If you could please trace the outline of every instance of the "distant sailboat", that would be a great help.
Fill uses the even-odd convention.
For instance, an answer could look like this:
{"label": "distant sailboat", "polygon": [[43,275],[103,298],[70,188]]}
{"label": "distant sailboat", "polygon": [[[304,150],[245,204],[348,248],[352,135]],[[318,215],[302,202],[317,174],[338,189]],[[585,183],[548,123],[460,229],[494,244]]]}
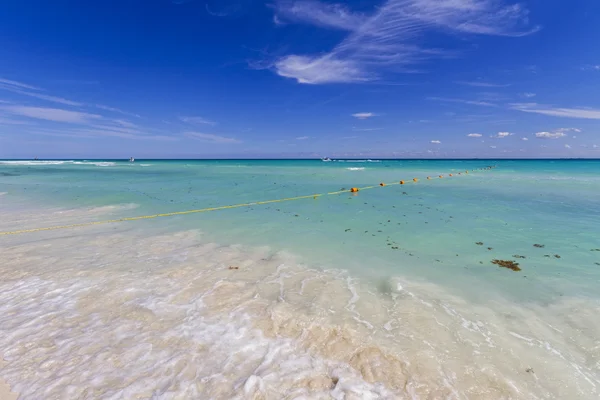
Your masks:
{"label": "distant sailboat", "polygon": [[130,157],[129,162],[133,162],[136,160],[132,157]]}
{"label": "distant sailboat", "polygon": [[323,162],[330,162],[332,161],[329,157],[325,157],[321,159]]}

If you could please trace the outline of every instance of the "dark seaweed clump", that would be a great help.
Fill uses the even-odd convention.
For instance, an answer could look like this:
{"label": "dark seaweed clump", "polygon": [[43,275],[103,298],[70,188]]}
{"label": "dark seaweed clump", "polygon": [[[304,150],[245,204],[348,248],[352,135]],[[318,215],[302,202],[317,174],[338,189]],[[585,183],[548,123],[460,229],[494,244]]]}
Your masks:
{"label": "dark seaweed clump", "polygon": [[543,248],[546,246],[542,244],[534,244],[533,246],[537,248]]}
{"label": "dark seaweed clump", "polygon": [[492,263],[499,266],[500,267],[511,269],[513,271],[518,272],[516,271],[521,271],[521,267],[520,269],[519,265],[520,264],[513,261],[507,260],[500,260],[496,259],[491,261],[493,262]]}

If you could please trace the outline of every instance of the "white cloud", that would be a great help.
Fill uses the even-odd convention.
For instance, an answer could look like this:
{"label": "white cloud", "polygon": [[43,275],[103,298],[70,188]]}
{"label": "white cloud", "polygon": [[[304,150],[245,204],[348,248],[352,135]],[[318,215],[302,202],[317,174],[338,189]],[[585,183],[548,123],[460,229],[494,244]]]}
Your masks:
{"label": "white cloud", "polygon": [[[37,98],[43,100],[71,106],[82,106],[82,103],[54,96],[44,94],[38,92],[44,90],[39,88],[19,82],[4,79],[0,79],[0,89],[8,91],[14,93],[26,96]],[[32,89],[34,92],[27,91]]]}
{"label": "white cloud", "polygon": [[600,119],[600,109],[586,108],[556,108],[551,106],[536,104],[538,103],[514,103],[510,105],[512,109],[530,113],[535,113],[552,116],[569,118],[592,119]]}
{"label": "white cloud", "polygon": [[353,12],[344,5],[338,4],[328,4],[313,0],[297,1],[278,1],[275,7],[276,10],[275,21],[280,24],[284,21],[307,23],[324,27],[352,31],[364,23],[366,17],[362,14]]}
{"label": "white cloud", "polygon": [[274,7],[278,21],[287,20],[349,31],[348,35],[329,52],[319,55],[286,55],[271,65],[280,76],[296,79],[299,83],[314,84],[345,82],[359,82],[377,79],[379,69],[391,69],[398,70],[428,58],[449,54],[441,50],[422,47],[418,44],[421,37],[428,31],[434,30],[450,33],[458,32],[487,35],[520,36],[532,33],[538,29],[528,30],[520,29],[528,24],[527,16],[528,11],[518,4],[505,6],[502,2],[493,0],[387,0],[368,16],[350,11],[346,6],[309,0],[287,1],[278,1]]}
{"label": "white cloud", "polygon": [[241,143],[241,141],[237,139],[233,138],[216,135],[212,134],[208,134],[196,132],[187,132],[183,134],[189,138],[195,139],[207,142],[224,144],[225,143]]}
{"label": "white cloud", "polygon": [[0,78],[0,88],[8,89],[12,88],[14,89],[18,89],[22,90],[23,89],[39,91],[43,89],[23,83],[11,80],[5,79]]}
{"label": "white cloud", "polygon": [[600,65],[588,65],[581,68],[581,69],[585,71],[587,70],[600,71]]}
{"label": "white cloud", "polygon": [[217,124],[216,122],[197,116],[183,116],[178,118],[180,119],[180,120],[187,123],[194,124],[204,124],[213,126]]}
{"label": "white cloud", "polygon": [[495,149],[498,147],[496,146],[489,146],[490,148]]}
{"label": "white cloud", "polygon": [[96,104],[95,107],[103,110],[121,114],[131,116],[138,118],[141,118],[140,115],[121,110],[117,108],[99,104]]}
{"label": "white cloud", "polygon": [[567,133],[570,132],[581,132],[581,129],[575,128],[560,128],[555,131],[557,132]]}
{"label": "white cloud", "polygon": [[370,112],[360,112],[362,113],[358,113],[352,114],[352,116],[358,119],[367,119],[372,117],[377,116],[377,114]]}
{"label": "white cloud", "polygon": [[472,133],[467,135],[468,137],[472,137],[477,138],[482,137],[482,134],[476,133]]}
{"label": "white cloud", "polygon": [[521,96],[525,98],[532,98],[536,96],[536,94],[534,93],[528,92],[524,92],[526,93],[522,93]]}
{"label": "white cloud", "polygon": [[564,147],[568,149],[572,148],[571,147],[569,144],[565,144]]}
{"label": "white cloud", "polygon": [[8,118],[4,118],[4,117],[0,115],[0,125],[30,125],[33,123],[28,121],[19,120]]}
{"label": "white cloud", "polygon": [[511,86],[510,84],[499,84],[481,81],[457,81],[456,83],[464,85],[476,87],[495,88],[499,88]]}
{"label": "white cloud", "polygon": [[329,57],[290,55],[279,59],[275,64],[275,68],[278,75],[285,77],[296,79],[299,83],[310,84],[335,83],[343,83],[362,82],[374,79],[374,76],[369,74],[364,70],[359,62],[347,59],[337,59]]}
{"label": "white cloud", "polygon": [[36,98],[47,101],[66,105],[75,106],[82,106],[82,103],[54,96],[42,94],[43,93],[33,93],[20,90],[10,90],[11,92],[27,96]]}
{"label": "white cloud", "polygon": [[431,142],[429,143],[436,144],[441,144],[441,141],[437,140],[431,140]]}
{"label": "white cloud", "polygon": [[137,128],[137,125],[128,121],[123,120],[121,119],[117,119],[112,121],[114,122],[114,123],[127,128]]}
{"label": "white cloud", "polygon": [[352,130],[355,131],[374,131],[381,130],[384,129],[379,127],[373,128],[361,128],[353,127]]}
{"label": "white cloud", "polygon": [[598,145],[594,144],[591,146],[594,148],[598,148]]}
{"label": "white cloud", "polygon": [[562,132],[553,132],[555,133],[549,132],[537,132],[539,133],[535,133],[535,135],[537,138],[556,139],[567,136],[566,135],[566,134]]}
{"label": "white cloud", "polygon": [[56,137],[63,137],[81,139],[91,139],[109,137],[117,137],[122,139],[141,140],[174,141],[179,140],[176,137],[164,135],[150,135],[129,133],[111,129],[111,127],[97,126],[90,128],[63,129],[59,130],[45,129],[31,130],[27,132],[29,134]]}
{"label": "white cloud", "polygon": [[296,140],[306,140],[310,138],[309,136],[303,136],[299,137],[296,137]]}
{"label": "white cloud", "polygon": [[427,99],[429,100],[447,102],[460,103],[464,104],[481,106],[492,107],[496,107],[498,106],[494,104],[489,102],[472,100],[467,100],[451,98],[437,97],[428,97]]}
{"label": "white cloud", "polygon": [[101,119],[102,117],[99,115],[73,111],[53,108],[21,106],[7,106],[5,107],[0,107],[4,111],[14,115],[18,115],[31,118],[59,122],[85,124],[93,120]]}
{"label": "white cloud", "polygon": [[498,138],[505,138],[514,134],[510,133],[511,132],[498,132],[497,135],[491,137]]}
{"label": "white cloud", "polygon": [[522,137],[521,140],[526,141],[530,140],[529,139],[525,137]]}

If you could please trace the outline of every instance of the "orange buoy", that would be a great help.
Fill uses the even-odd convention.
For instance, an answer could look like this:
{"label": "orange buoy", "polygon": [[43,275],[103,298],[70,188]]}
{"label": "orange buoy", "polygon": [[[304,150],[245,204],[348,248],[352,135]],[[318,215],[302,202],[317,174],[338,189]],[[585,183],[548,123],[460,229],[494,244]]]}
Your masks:
{"label": "orange buoy", "polygon": [[443,175],[440,175],[439,178],[443,178]]}
{"label": "orange buoy", "polygon": [[386,186],[385,183],[380,183],[379,185],[383,187]]}
{"label": "orange buoy", "polygon": [[413,178],[414,183],[415,182],[418,182],[418,179],[417,178]]}
{"label": "orange buoy", "polygon": [[450,174],[448,175],[451,177],[454,175]]}
{"label": "orange buoy", "polygon": [[428,180],[432,179],[428,176],[427,179]]}
{"label": "orange buoy", "polygon": [[359,189],[354,187],[350,189],[350,192],[354,193],[359,191]]}
{"label": "orange buoy", "polygon": [[405,184],[405,183],[402,179],[400,182],[401,185]]}

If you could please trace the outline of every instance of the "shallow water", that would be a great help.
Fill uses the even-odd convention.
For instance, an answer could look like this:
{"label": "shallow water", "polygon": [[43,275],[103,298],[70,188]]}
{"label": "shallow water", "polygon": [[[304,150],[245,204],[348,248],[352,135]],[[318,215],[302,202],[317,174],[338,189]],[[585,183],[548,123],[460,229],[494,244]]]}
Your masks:
{"label": "shallow water", "polygon": [[[517,398],[597,398],[600,382],[600,265],[600,210],[600,163],[596,161],[363,161],[325,163],[317,161],[141,161],[133,164],[109,161],[0,163],[0,231],[218,206],[332,191],[352,187],[419,178],[419,183],[381,187],[361,192],[190,215],[15,236],[0,236],[3,263],[0,267],[0,348],[6,363],[0,373],[23,398],[151,398]],[[523,271],[514,272],[490,264],[494,258],[518,261]],[[496,163],[494,170],[464,172]]]}

